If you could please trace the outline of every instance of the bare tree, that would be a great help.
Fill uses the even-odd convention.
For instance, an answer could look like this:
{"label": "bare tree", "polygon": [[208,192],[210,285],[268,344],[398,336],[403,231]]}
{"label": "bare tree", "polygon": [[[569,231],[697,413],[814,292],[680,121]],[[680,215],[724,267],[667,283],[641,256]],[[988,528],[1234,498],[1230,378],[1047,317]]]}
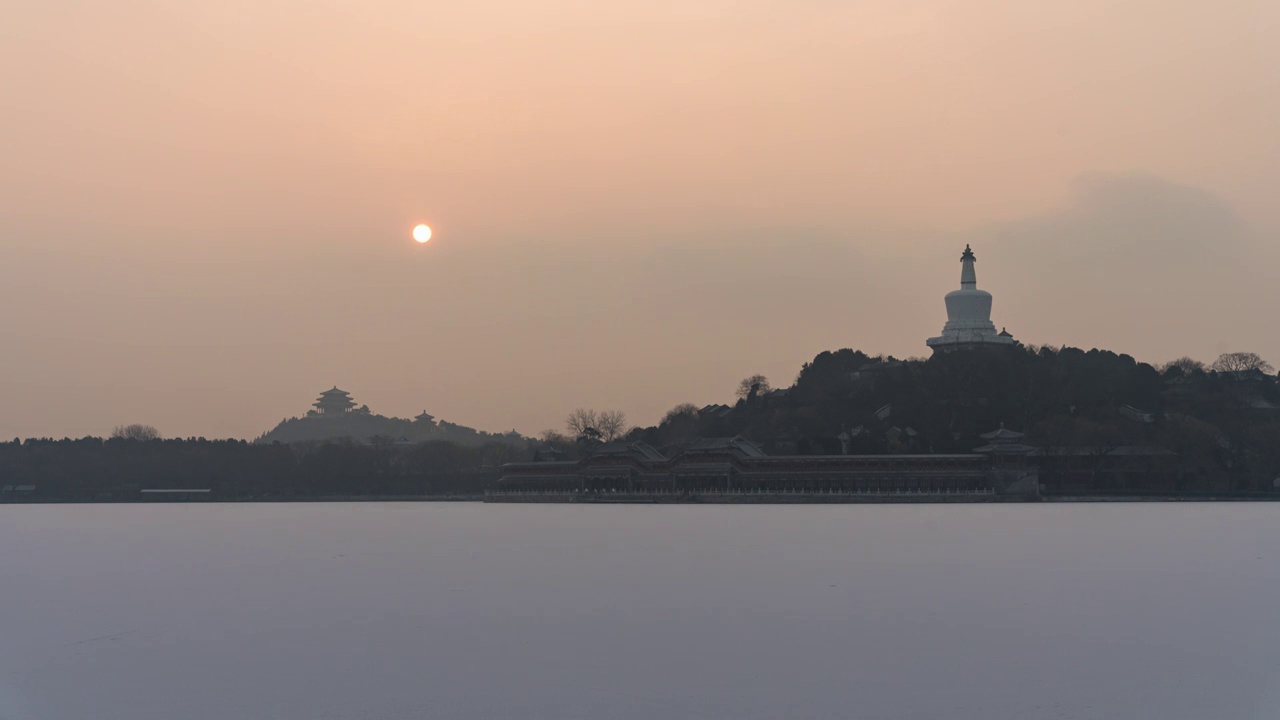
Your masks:
{"label": "bare tree", "polygon": [[544,448],[549,447],[556,451],[567,454],[571,454],[575,447],[576,438],[568,436],[555,430],[549,429],[542,433],[540,437]]}
{"label": "bare tree", "polygon": [[559,446],[567,445],[571,443],[572,439],[561,433],[553,429],[547,429],[541,433],[540,438],[543,442],[550,445]]}
{"label": "bare tree", "polygon": [[624,435],[627,429],[625,414],[621,411],[598,411],[590,409],[579,408],[570,413],[566,420],[566,427],[572,436],[579,439],[598,440],[607,442],[615,440]]}
{"label": "bare tree", "polygon": [[1202,362],[1185,356],[1175,360],[1165,363],[1157,368],[1158,372],[1163,375],[1172,369],[1176,368],[1181,370],[1183,374],[1188,375],[1198,372],[1204,372],[1209,368]]}
{"label": "bare tree", "polygon": [[597,423],[596,427],[600,431],[602,439],[607,442],[615,440],[625,434],[628,428],[627,427],[625,415],[622,411],[601,411],[597,413]]}
{"label": "bare tree", "polygon": [[1258,370],[1266,374],[1274,374],[1275,370],[1272,365],[1255,353],[1247,352],[1235,352],[1233,353],[1224,353],[1212,364],[1211,369],[1218,372],[1236,372]]}
{"label": "bare tree", "polygon": [[736,395],[749,401],[765,393],[769,392],[771,388],[768,380],[763,374],[756,374],[741,380],[736,391]]}
{"label": "bare tree", "polygon": [[136,440],[143,441],[160,439],[160,433],[155,427],[142,424],[131,424],[126,426],[118,426],[114,428],[111,434],[112,439]]}
{"label": "bare tree", "polygon": [[571,412],[566,419],[566,428],[571,436],[578,438],[583,437],[590,430],[598,430],[599,418],[597,413],[593,410],[582,408],[578,408]]}

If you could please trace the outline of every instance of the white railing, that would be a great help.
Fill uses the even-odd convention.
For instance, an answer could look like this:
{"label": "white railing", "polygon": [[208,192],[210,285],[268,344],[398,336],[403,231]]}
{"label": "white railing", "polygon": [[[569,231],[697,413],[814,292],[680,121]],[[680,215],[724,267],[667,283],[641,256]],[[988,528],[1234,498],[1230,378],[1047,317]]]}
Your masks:
{"label": "white railing", "polygon": [[774,489],[755,488],[741,489],[661,489],[617,490],[487,490],[485,496],[506,497],[560,496],[672,496],[695,495],[699,496],[714,495],[732,496],[753,495],[781,495],[844,496],[975,496],[996,494],[995,489],[990,487],[965,489],[955,488],[922,489],[916,488],[839,489],[835,488],[811,489],[799,489],[791,487]]}

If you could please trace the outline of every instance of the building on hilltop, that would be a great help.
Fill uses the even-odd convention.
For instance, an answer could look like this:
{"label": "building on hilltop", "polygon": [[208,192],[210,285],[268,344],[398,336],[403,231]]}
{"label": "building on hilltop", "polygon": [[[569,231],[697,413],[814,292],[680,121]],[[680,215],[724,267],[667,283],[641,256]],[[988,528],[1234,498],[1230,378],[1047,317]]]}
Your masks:
{"label": "building on hilltop", "polygon": [[412,419],[384,416],[352,400],[350,393],[335,386],[320,395],[303,417],[286,418],[256,440],[261,443],[291,443],[344,440],[366,443],[393,444],[408,444],[440,440],[473,447],[494,443],[511,446],[525,447],[527,439],[514,432],[499,434],[486,432],[441,420],[424,411]]}
{"label": "building on hilltop", "polygon": [[348,392],[339,389],[335,387],[322,393],[313,405],[317,409],[312,413],[322,416],[341,416],[351,411],[355,404]]}
{"label": "building on hilltop", "polygon": [[992,304],[992,294],[976,288],[975,255],[968,244],[961,257],[962,267],[961,288],[948,293],[945,298],[948,319],[940,336],[927,339],[926,343],[935,353],[952,351],[1012,346],[1014,342],[1013,336],[1004,330],[998,332],[990,319]]}
{"label": "building on hilltop", "polygon": [[720,418],[724,418],[731,414],[733,407],[722,404],[709,404],[698,411],[700,417]]}

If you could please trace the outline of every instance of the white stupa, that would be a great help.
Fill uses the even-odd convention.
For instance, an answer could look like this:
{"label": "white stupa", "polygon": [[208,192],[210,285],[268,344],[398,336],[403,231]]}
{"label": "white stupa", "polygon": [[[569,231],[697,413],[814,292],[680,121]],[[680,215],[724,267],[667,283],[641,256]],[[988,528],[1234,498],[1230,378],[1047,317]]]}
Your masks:
{"label": "white stupa", "polygon": [[961,288],[946,294],[945,301],[948,319],[940,336],[927,339],[927,345],[937,352],[1014,345],[1013,337],[1006,331],[997,332],[990,318],[992,303],[992,297],[990,293],[977,289],[975,268],[976,256],[967,244],[961,259],[962,265]]}

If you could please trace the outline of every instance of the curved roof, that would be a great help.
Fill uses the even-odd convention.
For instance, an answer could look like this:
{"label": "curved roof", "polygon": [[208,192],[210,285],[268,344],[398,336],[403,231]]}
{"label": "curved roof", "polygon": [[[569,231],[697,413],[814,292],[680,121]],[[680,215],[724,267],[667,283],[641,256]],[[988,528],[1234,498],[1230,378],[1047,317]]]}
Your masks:
{"label": "curved roof", "polygon": [[749,457],[765,457],[765,453],[754,443],[741,436],[736,436],[731,438],[698,438],[688,444],[684,449],[684,453],[695,452],[706,452],[729,451]]}
{"label": "curved roof", "polygon": [[1002,422],[999,429],[982,434],[980,437],[986,440],[1015,440],[1024,438],[1026,434],[1006,429]]}
{"label": "curved roof", "polygon": [[664,461],[668,458],[659,451],[646,443],[638,441],[633,442],[625,441],[613,441],[601,445],[591,452],[591,456],[619,455],[630,456],[643,461]]}

